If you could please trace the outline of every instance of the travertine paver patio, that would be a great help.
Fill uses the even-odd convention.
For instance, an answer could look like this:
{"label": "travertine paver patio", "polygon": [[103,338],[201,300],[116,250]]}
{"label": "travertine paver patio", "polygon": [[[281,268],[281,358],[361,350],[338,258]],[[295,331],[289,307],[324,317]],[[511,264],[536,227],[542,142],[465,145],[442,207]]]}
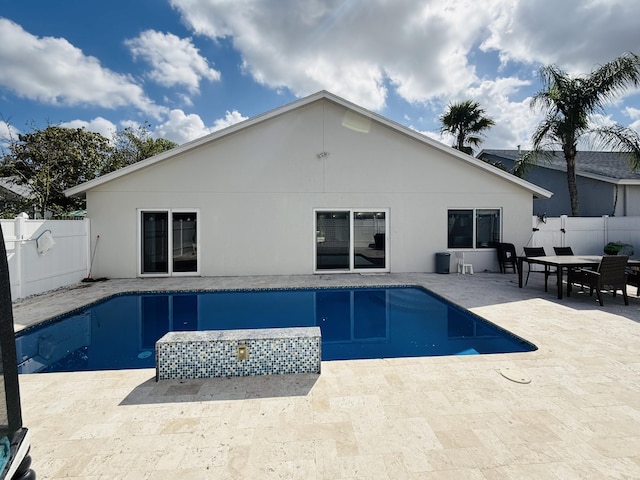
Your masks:
{"label": "travertine paver patio", "polygon": [[[361,275],[137,280],[110,280],[36,297],[13,306],[17,328],[117,291],[136,290],[392,284],[421,284],[538,345],[537,352],[515,354],[323,362],[321,375],[154,382],[154,370],[21,375],[20,379],[24,422],[31,431],[33,466],[40,478],[129,479],[492,479],[635,479],[640,478],[640,302],[632,288],[631,304],[624,307],[621,297],[606,296],[604,308],[586,294],[559,301],[533,280],[525,289],[518,289],[515,275],[482,273],[474,275]],[[506,368],[531,378],[530,384],[515,383],[500,375]]]}

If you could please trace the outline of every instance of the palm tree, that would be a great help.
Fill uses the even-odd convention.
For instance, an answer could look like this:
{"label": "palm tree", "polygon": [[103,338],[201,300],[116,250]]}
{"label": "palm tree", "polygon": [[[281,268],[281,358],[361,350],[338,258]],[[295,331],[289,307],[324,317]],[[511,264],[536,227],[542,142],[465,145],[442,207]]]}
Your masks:
{"label": "palm tree", "polygon": [[455,137],[455,142],[452,147],[468,154],[473,154],[473,148],[470,146],[478,147],[482,142],[483,132],[495,125],[495,122],[490,118],[485,116],[485,110],[481,108],[478,102],[474,102],[469,100],[458,103],[450,103],[447,108],[444,114],[439,117],[442,124],[441,133],[449,133]]}
{"label": "palm tree", "polygon": [[537,127],[532,137],[533,152],[549,155],[549,151],[559,146],[563,152],[567,167],[567,181],[573,216],[579,216],[579,207],[575,168],[575,161],[578,141],[584,137],[590,138],[603,147],[631,154],[631,168],[634,170],[640,167],[640,136],[635,130],[619,125],[596,127],[590,121],[592,116],[597,113],[604,113],[605,104],[630,87],[640,85],[640,58],[630,52],[598,68],[585,76],[571,76],[555,65],[541,67],[542,89],[536,93],[531,102],[531,108],[541,107],[546,116]]}

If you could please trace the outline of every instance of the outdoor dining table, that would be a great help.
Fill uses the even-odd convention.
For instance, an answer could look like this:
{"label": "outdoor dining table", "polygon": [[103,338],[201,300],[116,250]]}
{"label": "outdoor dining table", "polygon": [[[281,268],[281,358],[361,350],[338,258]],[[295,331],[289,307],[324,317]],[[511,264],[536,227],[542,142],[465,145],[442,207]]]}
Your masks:
{"label": "outdoor dining table", "polygon": [[602,256],[562,255],[563,256],[540,256],[534,257],[518,256],[518,266],[519,288],[523,288],[523,263],[543,265],[547,267],[555,267],[557,279],[557,299],[563,299],[562,285],[563,271],[568,269],[577,267],[582,268],[597,267],[600,263]]}

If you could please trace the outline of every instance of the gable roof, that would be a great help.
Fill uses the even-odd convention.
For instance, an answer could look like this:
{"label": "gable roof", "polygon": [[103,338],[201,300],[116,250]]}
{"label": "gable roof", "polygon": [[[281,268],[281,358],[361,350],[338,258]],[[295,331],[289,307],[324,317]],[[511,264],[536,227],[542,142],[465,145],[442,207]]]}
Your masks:
{"label": "gable roof", "polygon": [[198,147],[283,114],[322,100],[330,101],[387,127],[455,157],[477,168],[484,170],[504,179],[528,191],[537,198],[549,198],[554,194],[549,191],[492,166],[483,161],[461,152],[445,145],[418,132],[361,107],[331,93],[323,90],[283,106],[191,141],[172,149],[71,188],[67,189],[64,193],[68,196],[83,194],[91,189],[131,173],[151,166]]}
{"label": "gable roof", "polygon": [[15,177],[0,177],[0,195],[6,195],[14,198],[18,198],[25,199],[29,200],[34,198],[34,195],[30,188],[26,185],[17,183]]}
{"label": "gable roof", "polygon": [[[578,151],[576,157],[576,175],[616,184],[640,185],[640,172],[632,172],[630,165],[630,154],[618,152],[604,151]],[[554,151],[552,156],[548,159],[540,160],[535,166],[566,172],[566,163],[562,151]],[[489,155],[514,161],[528,151],[508,150],[493,150],[487,149],[480,152],[477,157]]]}

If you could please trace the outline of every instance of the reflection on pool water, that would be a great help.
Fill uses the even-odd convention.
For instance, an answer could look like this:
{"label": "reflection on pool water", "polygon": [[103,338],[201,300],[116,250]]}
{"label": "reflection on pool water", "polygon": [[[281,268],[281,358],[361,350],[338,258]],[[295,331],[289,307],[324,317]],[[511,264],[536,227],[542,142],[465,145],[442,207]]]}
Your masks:
{"label": "reflection on pool water", "polygon": [[234,291],[125,293],[120,294],[18,333],[16,339],[19,373],[143,368],[152,368],[155,364],[155,342],[169,331],[208,330],[310,326],[320,326],[322,335],[322,360],[482,354],[533,351],[536,346],[420,287],[404,287],[348,288]]}

